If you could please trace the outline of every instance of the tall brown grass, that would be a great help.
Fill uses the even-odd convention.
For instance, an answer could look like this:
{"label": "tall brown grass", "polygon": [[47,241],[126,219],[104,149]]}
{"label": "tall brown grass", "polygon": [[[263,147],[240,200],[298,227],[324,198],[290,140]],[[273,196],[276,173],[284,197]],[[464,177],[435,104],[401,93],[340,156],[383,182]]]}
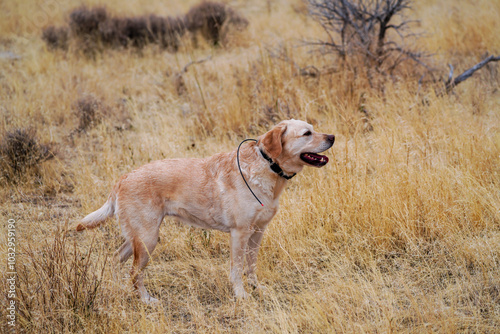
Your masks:
{"label": "tall brown grass", "polygon": [[[67,15],[82,2],[41,3],[28,1],[4,2],[0,5],[0,51],[14,52],[20,59],[0,59],[0,138],[18,128],[35,128],[38,142],[57,145],[56,158],[38,162],[36,173],[28,171],[16,183],[0,178],[1,250],[6,255],[7,219],[17,220],[17,325],[20,332],[141,332],[336,333],[389,332],[492,333],[500,331],[500,99],[498,65],[490,64],[447,95],[439,95],[440,82],[419,84],[413,68],[403,68],[398,77],[373,86],[354,65],[298,47],[301,40],[319,37],[323,30],[307,16],[299,0],[240,2],[230,4],[251,21],[246,31],[231,33],[223,47],[214,48],[209,44],[194,48],[189,39],[182,39],[179,52],[172,54],[150,45],[139,54],[131,50],[108,49],[91,59],[65,50],[48,51],[41,34],[45,25],[64,26]],[[228,236],[220,232],[197,230],[166,219],[160,230],[160,242],[146,271],[148,290],[162,302],[157,308],[144,305],[134,296],[126,267],[117,269],[106,260],[121,243],[119,228],[114,220],[97,230],[77,234],[67,227],[101,205],[118,176],[152,160],[177,157],[199,157],[234,149],[242,138],[258,136],[275,122],[287,118],[307,119],[317,130],[336,134],[337,140],[330,153],[330,163],[322,169],[308,169],[292,180],[281,199],[281,208],[266,233],[259,258],[258,273],[267,290],[244,301],[234,301],[228,277],[229,257]],[[433,53],[432,66],[443,71],[433,75],[446,77],[449,62],[459,71],[479,61],[486,51],[499,55],[500,5],[493,1],[425,1],[417,2],[411,15],[422,20],[419,29],[425,33],[417,46]],[[179,15],[198,2],[134,2],[109,1],[105,6],[120,15]],[[107,109],[75,135],[87,118],[78,111],[79,99],[91,95]],[[1,295],[6,300],[7,284],[2,270]],[[300,75],[311,64],[320,75]],[[183,73],[185,65],[201,59],[209,59],[192,65]],[[179,72],[183,80],[182,90],[177,86]],[[287,57],[275,57],[275,49]],[[101,4],[90,0],[88,7]]]}

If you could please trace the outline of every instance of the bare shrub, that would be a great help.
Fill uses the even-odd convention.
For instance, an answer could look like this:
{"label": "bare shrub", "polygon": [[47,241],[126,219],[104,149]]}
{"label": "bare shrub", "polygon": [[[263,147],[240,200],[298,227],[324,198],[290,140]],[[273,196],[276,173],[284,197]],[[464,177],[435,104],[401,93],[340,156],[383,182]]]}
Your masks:
{"label": "bare shrub", "polygon": [[333,52],[342,58],[360,56],[365,66],[375,68],[378,72],[391,74],[401,63],[407,60],[412,60],[420,64],[424,53],[415,51],[407,47],[406,44],[410,38],[417,36],[409,30],[410,25],[415,22],[406,18],[403,13],[411,8],[412,0],[309,0],[310,12],[322,26],[328,36],[328,40],[311,43],[320,46],[325,52]]}
{"label": "bare shrub", "polygon": [[156,43],[163,47],[172,49],[176,51],[179,45],[179,37],[183,35],[185,31],[184,23],[183,19],[171,17],[162,17],[154,15],[147,16],[127,17],[114,17],[108,14],[104,7],[86,8],[88,7],[81,7],[74,10],[70,15],[70,25],[73,35],[79,38],[84,50],[91,51],[102,46],[111,47],[132,47],[141,48],[150,43]]}
{"label": "bare shrub", "polygon": [[60,28],[49,27],[44,30],[42,37],[49,47],[67,47],[69,37],[75,38],[78,42],[78,48],[85,53],[91,55],[105,47],[129,47],[142,48],[148,44],[157,44],[172,51],[177,51],[180,45],[180,39],[187,30],[195,34],[199,32],[205,38],[214,44],[218,44],[227,32],[228,27],[239,29],[245,28],[249,22],[223,3],[209,2],[203,2],[190,10],[185,17],[158,16],[153,14],[142,16],[122,17],[110,15],[105,7],[97,7],[89,8],[85,6],[74,9],[69,15],[69,29],[64,27]]}
{"label": "bare shrub", "polygon": [[70,14],[69,21],[69,25],[72,37],[74,37],[78,42],[78,48],[86,54],[93,55],[101,46],[100,33],[99,29],[102,24],[108,20],[108,14],[106,8],[100,7],[88,8],[83,6],[73,10]]}
{"label": "bare shrub", "polygon": [[67,49],[68,45],[69,33],[69,29],[66,27],[59,27],[49,26],[44,29],[42,35],[42,39],[45,41],[49,48],[54,49]]}
{"label": "bare shrub", "polygon": [[186,30],[184,20],[174,17],[161,17],[154,15],[150,15],[148,18],[148,39],[152,42],[157,42],[161,47],[171,48],[175,51],[177,51],[179,46],[179,38],[184,34]]}
{"label": "bare shrub", "polygon": [[87,95],[82,97],[75,102],[74,107],[74,114],[79,118],[79,124],[76,130],[78,132],[85,132],[99,122],[102,116],[104,109],[103,103],[91,95]]}
{"label": "bare shrub", "polygon": [[18,128],[6,133],[2,141],[0,148],[1,166],[5,175],[11,175],[18,176],[30,168],[35,167],[45,161],[53,158],[54,154],[51,149],[51,145],[45,144],[40,144],[36,136],[35,130],[31,129],[22,129]]}
{"label": "bare shrub", "polygon": [[211,2],[207,1],[195,6],[189,10],[185,17],[186,26],[189,31],[193,33],[199,33],[206,39],[216,45],[224,38],[225,31],[224,27],[232,26],[238,29],[246,28],[248,24],[248,20],[236,13],[234,10],[222,3],[216,2]]}
{"label": "bare shrub", "polygon": [[174,51],[177,51],[180,42],[179,39],[185,32],[184,22],[181,19],[172,17],[162,17],[154,15],[149,16],[135,17],[118,17],[110,19],[100,26],[100,31],[102,40],[106,45],[127,47],[130,46],[141,48],[150,43],[155,43],[165,48],[170,48]]}
{"label": "bare shrub", "polygon": [[111,38],[106,41],[113,45],[120,45],[125,47],[130,46],[142,48],[148,43],[148,26],[147,21],[145,17],[129,17],[131,18],[124,17],[126,18],[114,18],[109,21],[112,33]]}
{"label": "bare shrub", "polygon": [[82,251],[77,248],[76,243],[70,244],[65,234],[57,231],[54,240],[50,242],[46,240],[36,248],[28,244],[27,248],[23,250],[23,259],[17,267],[18,277],[18,305],[19,323],[23,325],[25,330],[31,330],[35,332],[50,323],[52,330],[59,332],[69,331],[73,332],[84,329],[92,317],[104,317],[98,313],[97,302],[101,294],[104,270],[107,260],[107,254],[100,254],[96,257],[101,260],[95,261],[97,251],[94,240],[86,251]]}
{"label": "bare shrub", "polygon": [[106,8],[101,7],[88,8],[84,6],[78,8],[74,10],[70,13],[70,27],[72,32],[77,36],[88,37],[98,33],[100,24],[104,23],[108,18],[108,14]]}

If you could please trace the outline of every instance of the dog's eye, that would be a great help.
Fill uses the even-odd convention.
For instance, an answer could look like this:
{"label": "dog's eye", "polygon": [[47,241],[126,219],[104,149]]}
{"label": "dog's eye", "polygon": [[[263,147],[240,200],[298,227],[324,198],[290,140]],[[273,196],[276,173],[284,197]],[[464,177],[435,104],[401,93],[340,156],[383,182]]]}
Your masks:
{"label": "dog's eye", "polygon": [[308,131],[304,133],[303,136],[310,136],[312,134],[311,131]]}

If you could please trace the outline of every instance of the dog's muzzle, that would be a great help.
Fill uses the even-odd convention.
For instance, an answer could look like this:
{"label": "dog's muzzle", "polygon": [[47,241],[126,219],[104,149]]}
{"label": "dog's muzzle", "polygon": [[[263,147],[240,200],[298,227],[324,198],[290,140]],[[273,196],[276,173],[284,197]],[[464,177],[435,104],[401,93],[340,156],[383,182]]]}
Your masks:
{"label": "dog's muzzle", "polygon": [[309,152],[302,153],[300,156],[301,160],[312,166],[317,167],[322,167],[328,163],[329,161],[328,157],[318,154],[328,149],[332,146],[333,146],[335,140],[335,136],[333,135],[327,135],[326,138],[327,147],[323,150],[317,153]]}

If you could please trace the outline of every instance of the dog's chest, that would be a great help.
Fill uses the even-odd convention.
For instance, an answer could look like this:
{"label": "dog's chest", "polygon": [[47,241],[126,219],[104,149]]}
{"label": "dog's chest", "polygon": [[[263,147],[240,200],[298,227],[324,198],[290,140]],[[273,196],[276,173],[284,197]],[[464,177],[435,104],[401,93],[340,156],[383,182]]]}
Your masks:
{"label": "dog's chest", "polygon": [[262,228],[266,226],[272,219],[276,214],[278,210],[278,201],[273,202],[264,204],[264,207],[261,207],[255,211],[255,214],[252,220],[254,222],[254,226],[257,227]]}

